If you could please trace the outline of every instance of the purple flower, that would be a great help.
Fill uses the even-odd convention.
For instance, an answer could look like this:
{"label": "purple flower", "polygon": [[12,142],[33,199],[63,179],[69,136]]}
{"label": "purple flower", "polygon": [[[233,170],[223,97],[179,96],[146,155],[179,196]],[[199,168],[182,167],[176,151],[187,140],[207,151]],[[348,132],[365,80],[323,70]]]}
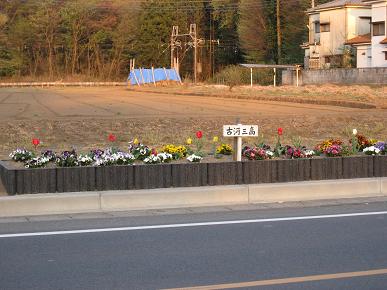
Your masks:
{"label": "purple flower", "polygon": [[377,142],[374,146],[381,151],[386,151],[387,149],[386,143],[384,142]]}

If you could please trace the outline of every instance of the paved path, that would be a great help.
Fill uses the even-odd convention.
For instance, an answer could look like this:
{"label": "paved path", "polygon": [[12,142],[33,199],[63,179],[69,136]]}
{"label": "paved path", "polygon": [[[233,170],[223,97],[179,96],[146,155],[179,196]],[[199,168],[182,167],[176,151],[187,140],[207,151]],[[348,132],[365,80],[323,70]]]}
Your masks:
{"label": "paved path", "polygon": [[[94,217],[85,215],[73,218],[47,217],[26,222],[21,220],[1,220],[0,225],[0,281],[1,289],[166,289],[187,287],[208,286],[191,289],[327,289],[384,289],[387,284],[387,228],[386,201],[374,203],[312,207],[301,207],[258,209],[253,208],[222,210],[193,210],[191,214],[178,212],[166,214],[127,216]],[[34,233],[34,236],[23,236],[23,233]],[[12,232],[17,236],[6,236]],[[118,231],[117,227],[127,227]]]}

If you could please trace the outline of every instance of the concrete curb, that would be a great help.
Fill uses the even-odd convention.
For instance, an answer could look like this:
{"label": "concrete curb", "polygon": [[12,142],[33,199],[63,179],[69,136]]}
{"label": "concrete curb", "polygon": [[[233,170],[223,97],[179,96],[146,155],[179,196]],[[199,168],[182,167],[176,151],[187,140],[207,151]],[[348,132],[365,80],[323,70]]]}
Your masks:
{"label": "concrete curb", "polygon": [[45,194],[0,197],[0,217],[28,216],[39,215],[80,213],[112,211],[124,211],[133,210],[177,208],[211,206],[240,205],[296,201],[304,201],[347,198],[370,197],[387,196],[387,178],[366,178],[360,179],[317,181],[283,183],[252,185],[242,185],[163,189],[143,190],[113,191],[73,193]]}
{"label": "concrete curb", "polygon": [[382,178],[366,178],[364,179],[338,180],[332,181],[293,182],[291,183],[271,185],[250,185],[250,192],[249,203],[256,203],[282,202],[316,200],[325,199],[353,198],[362,197],[372,197],[378,195],[384,195],[381,188]]}

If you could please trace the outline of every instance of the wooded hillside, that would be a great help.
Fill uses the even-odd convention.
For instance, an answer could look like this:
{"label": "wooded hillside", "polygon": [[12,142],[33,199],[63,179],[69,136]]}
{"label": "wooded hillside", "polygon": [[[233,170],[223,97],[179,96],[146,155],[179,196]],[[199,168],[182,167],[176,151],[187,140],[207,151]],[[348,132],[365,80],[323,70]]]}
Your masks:
{"label": "wooded hillside", "polygon": [[[53,80],[72,77],[85,80],[90,79],[102,79],[111,80],[125,78],[128,72],[130,58],[136,58],[136,66],[170,66],[170,38],[173,25],[178,25],[181,33],[187,33],[190,23],[196,23],[198,27],[198,36],[204,40],[199,50],[199,60],[202,65],[202,79],[206,79],[224,66],[245,61],[267,63],[302,63],[303,53],[299,46],[307,37],[307,18],[304,12],[311,4],[311,0],[162,0],[90,0],[86,1],[76,0],[0,0],[0,77],[19,77],[42,78]],[[189,43],[182,43],[181,52],[182,76],[192,76],[192,50]],[[278,51],[277,19],[280,19],[281,51]],[[279,18],[276,10],[279,4]],[[320,0],[317,4],[328,1]]]}

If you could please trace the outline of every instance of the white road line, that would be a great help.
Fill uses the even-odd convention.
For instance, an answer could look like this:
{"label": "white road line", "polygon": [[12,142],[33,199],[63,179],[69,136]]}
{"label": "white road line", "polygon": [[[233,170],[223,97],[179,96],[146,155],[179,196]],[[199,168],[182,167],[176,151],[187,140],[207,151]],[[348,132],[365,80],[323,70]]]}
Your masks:
{"label": "white road line", "polygon": [[42,232],[21,233],[11,234],[1,234],[0,238],[32,237],[37,236],[69,235],[70,234],[98,233],[107,232],[133,231],[140,230],[163,229],[176,228],[182,228],[206,226],[226,225],[241,224],[266,223],[267,222],[295,221],[304,220],[311,220],[335,218],[356,217],[366,216],[383,215],[387,215],[387,211],[382,211],[378,212],[366,212],[358,213],[336,214],[328,215],[306,216],[294,217],[274,218],[262,219],[240,220],[209,222],[190,223],[180,224],[153,225],[145,226],[122,227],[114,228],[87,229],[79,230],[56,231]]}

